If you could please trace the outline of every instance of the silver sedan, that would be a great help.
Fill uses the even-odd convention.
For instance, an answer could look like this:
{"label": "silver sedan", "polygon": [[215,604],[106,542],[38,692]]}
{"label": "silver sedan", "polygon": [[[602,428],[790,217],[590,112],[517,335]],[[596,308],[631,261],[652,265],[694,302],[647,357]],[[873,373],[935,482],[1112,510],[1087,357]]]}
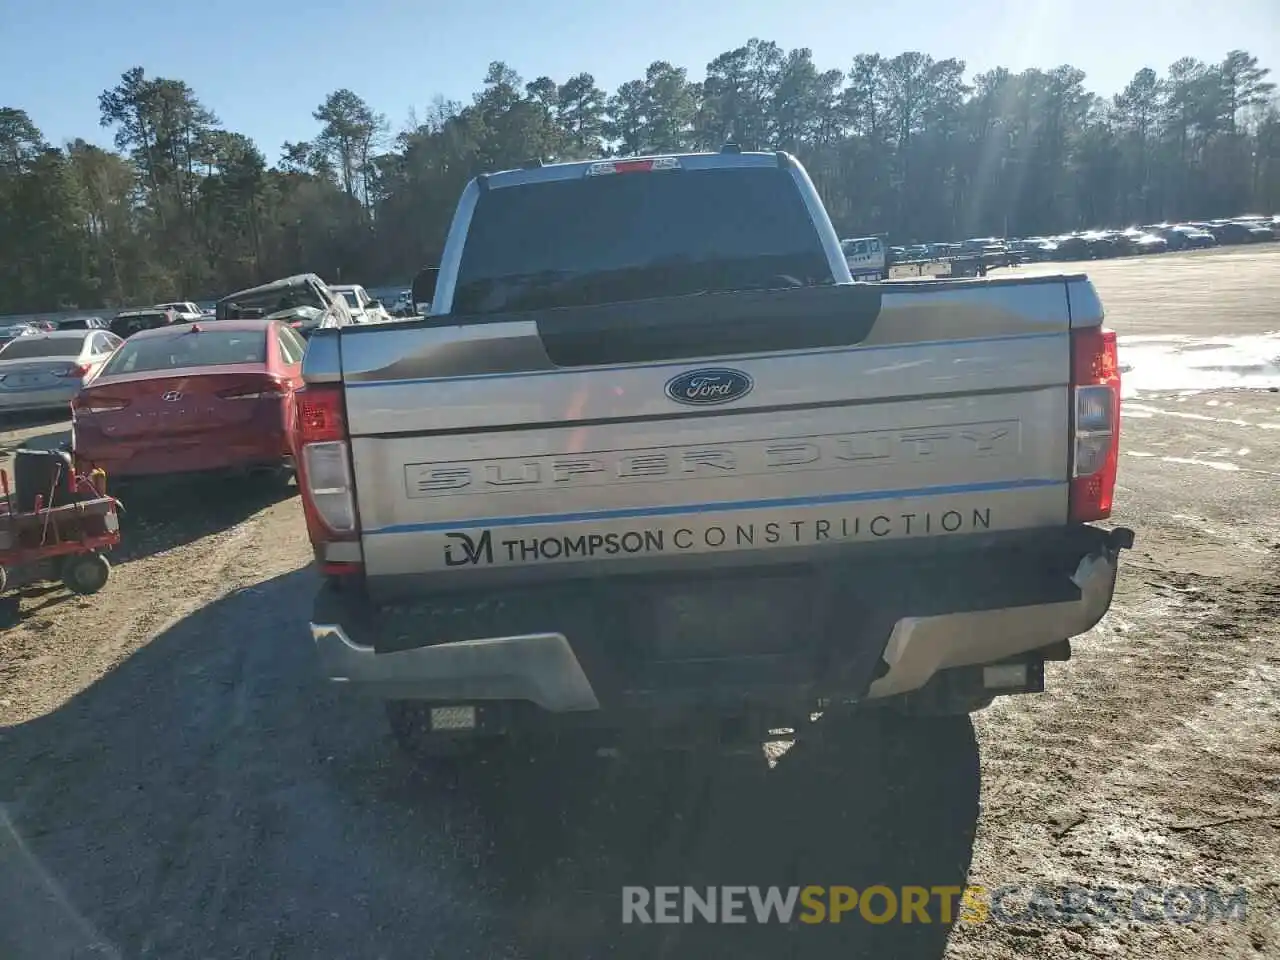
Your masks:
{"label": "silver sedan", "polygon": [[85,381],[93,376],[123,341],[107,330],[66,330],[23,336],[11,341],[0,350],[0,413],[66,409]]}

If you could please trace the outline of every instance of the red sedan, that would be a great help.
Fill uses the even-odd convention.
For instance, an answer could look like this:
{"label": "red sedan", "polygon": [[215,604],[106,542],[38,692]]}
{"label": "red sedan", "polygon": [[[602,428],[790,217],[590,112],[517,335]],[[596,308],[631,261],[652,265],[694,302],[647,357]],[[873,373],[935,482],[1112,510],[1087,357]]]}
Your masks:
{"label": "red sedan", "polygon": [[129,338],[72,401],[72,445],[78,464],[105,469],[108,479],[214,471],[270,471],[281,475],[293,466],[291,435],[295,390],[300,384],[305,341],[279,320],[228,320],[144,329]]}

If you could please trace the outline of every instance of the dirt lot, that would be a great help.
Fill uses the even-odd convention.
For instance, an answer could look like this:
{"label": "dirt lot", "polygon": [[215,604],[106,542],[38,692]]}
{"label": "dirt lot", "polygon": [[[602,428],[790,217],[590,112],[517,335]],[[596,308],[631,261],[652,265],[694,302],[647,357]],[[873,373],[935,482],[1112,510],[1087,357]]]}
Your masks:
{"label": "dirt lot", "polygon": [[[968,722],[924,725],[892,743],[869,736],[838,751],[795,747],[772,769],[743,761],[697,770],[681,760],[542,759],[536,764],[483,768],[461,781],[427,781],[399,761],[375,704],[343,702],[315,681],[305,626],[313,580],[297,501],[220,488],[173,489],[134,506],[110,586],[94,600],[28,600],[24,622],[0,635],[0,958],[165,958],[777,958],[1280,957],[1280,392],[1280,292],[1280,245],[1089,265],[1123,343],[1138,394],[1127,400],[1118,520],[1139,532],[1111,615],[1077,646],[1072,662],[1050,666],[1046,696],[1007,699]],[[622,884],[941,885],[977,885],[1208,886],[1249,891],[1244,919],[1188,922],[1069,924],[1016,915],[1022,893],[991,923],[870,925],[857,919],[823,927],[620,926]],[[0,435],[0,454],[24,442],[54,443],[66,425],[28,426]]]}

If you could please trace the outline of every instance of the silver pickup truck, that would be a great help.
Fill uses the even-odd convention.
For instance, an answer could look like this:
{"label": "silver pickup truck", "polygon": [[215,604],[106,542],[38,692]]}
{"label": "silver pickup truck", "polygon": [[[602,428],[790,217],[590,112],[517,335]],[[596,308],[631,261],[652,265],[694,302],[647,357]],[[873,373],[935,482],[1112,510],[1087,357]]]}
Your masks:
{"label": "silver pickup truck", "polygon": [[445,246],[430,316],[410,321],[319,331],[311,338],[299,400],[299,480],[321,581],[310,628],[327,678],[381,696],[401,744],[429,756],[471,753],[474,746],[580,723],[663,743],[760,741],[770,728],[828,724],[876,704],[892,715],[980,710],[999,694],[1042,691],[1045,662],[1069,657],[1069,639],[1090,629],[1110,607],[1120,551],[1132,544],[1132,531],[1106,528],[1116,480],[1120,399],[1116,343],[1087,277],[853,284],[834,229],[806,172],[789,154],[724,152],[550,165],[480,176],[464,190]]}

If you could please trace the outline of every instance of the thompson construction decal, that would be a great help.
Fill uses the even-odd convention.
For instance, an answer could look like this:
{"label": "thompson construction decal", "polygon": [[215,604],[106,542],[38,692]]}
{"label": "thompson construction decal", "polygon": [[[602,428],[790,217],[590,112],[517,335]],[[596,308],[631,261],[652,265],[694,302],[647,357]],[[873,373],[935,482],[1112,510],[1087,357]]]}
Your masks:
{"label": "thompson construction decal", "polygon": [[988,507],[845,516],[762,522],[692,524],[618,530],[581,530],[583,524],[574,523],[575,532],[519,536],[492,530],[452,531],[445,534],[444,563],[449,567],[570,560],[628,555],[698,553],[727,549],[739,550],[763,547],[806,546],[843,541],[970,533],[992,529],[992,510]]}

